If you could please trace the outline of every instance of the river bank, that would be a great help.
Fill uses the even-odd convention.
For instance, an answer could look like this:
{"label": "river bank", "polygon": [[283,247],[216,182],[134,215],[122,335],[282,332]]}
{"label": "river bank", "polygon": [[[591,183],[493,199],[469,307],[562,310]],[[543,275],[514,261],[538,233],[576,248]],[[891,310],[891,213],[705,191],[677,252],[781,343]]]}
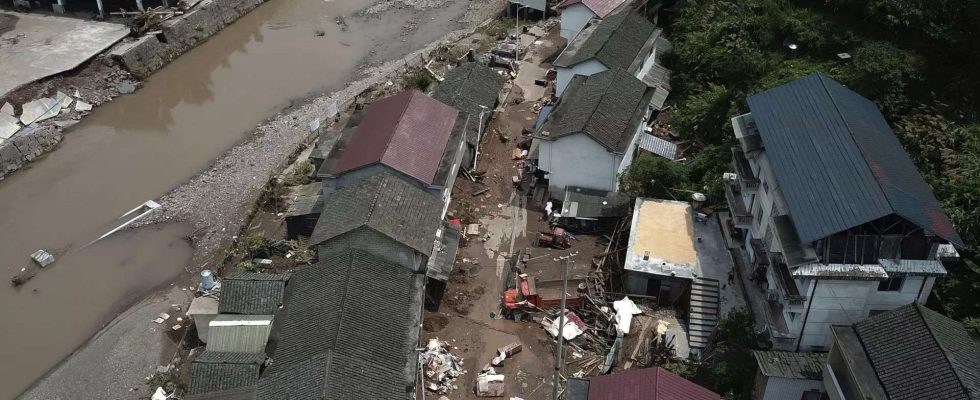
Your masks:
{"label": "river bank", "polygon": [[[0,199],[9,198],[24,185],[52,179],[41,176],[67,171],[58,166],[71,157],[76,166],[99,165],[96,171],[71,171],[56,188],[68,198],[73,188],[75,198],[100,210],[73,210],[72,215],[84,215],[86,222],[54,239],[59,242],[78,242],[100,231],[104,222],[147,198],[161,199],[172,211],[159,214],[198,227],[214,224],[225,228],[224,237],[216,227],[211,237],[229,239],[255,203],[246,192],[260,186],[309,135],[307,113],[323,112],[322,102],[331,96],[300,95],[311,102],[273,99],[279,94],[305,86],[312,93],[334,93],[338,98],[359,92],[358,85],[370,85],[366,78],[382,79],[384,74],[404,66],[404,60],[384,64],[383,60],[413,58],[404,49],[436,44],[449,31],[474,25],[483,2],[451,0],[438,10],[393,10],[376,15],[348,18],[349,32],[340,31],[332,15],[349,15],[372,4],[361,2],[282,2],[273,0],[203,45],[172,63],[146,81],[144,88],[98,110],[43,161],[0,184]],[[79,349],[26,393],[25,398],[69,398],[80,393],[98,398],[135,398],[130,388],[144,385],[145,377],[153,373],[155,366],[119,368],[127,362],[105,359],[96,365],[71,360],[100,358],[94,349],[109,348],[123,338],[111,332],[124,326],[149,328],[153,324],[124,313]],[[130,258],[124,249],[117,254],[104,254],[98,264],[78,266],[72,256],[60,258],[54,269],[44,273],[28,284],[53,297],[71,296],[75,291],[48,290],[64,271],[78,267],[100,269],[115,257]],[[200,268],[204,249],[220,249],[220,240],[207,247],[202,238],[193,255],[159,259],[145,266],[159,271],[174,271],[185,282],[190,271]],[[51,240],[33,234],[0,246],[14,255]],[[137,229],[111,240],[131,246],[164,242],[159,238],[144,238],[146,229]],[[30,216],[54,209],[54,203],[47,201],[28,214],[0,224],[5,232],[31,223]],[[139,289],[138,295],[116,296],[111,293],[97,293],[108,298],[98,301],[118,311],[119,302],[145,298],[147,289]],[[221,71],[252,79],[228,81],[205,66],[205,79],[192,77],[200,69],[200,56]],[[200,207],[204,215],[209,201],[216,205],[210,219],[194,219],[189,208]],[[141,338],[149,350],[167,337],[149,332]],[[0,350],[11,359],[31,357],[14,347]],[[55,348],[48,347],[45,357],[53,356],[73,340],[70,336]],[[277,67],[240,63],[242,58],[268,60]],[[134,264],[126,279],[141,279],[143,266]],[[30,307],[30,303],[21,304],[19,294],[2,307]],[[12,340],[32,340],[19,329],[10,331]],[[312,14],[308,8],[328,7],[330,17]],[[150,115],[152,124],[137,124],[129,118]],[[83,301],[82,319],[107,310],[87,310]],[[256,171],[250,163],[270,170],[249,176],[245,171]],[[105,376],[112,376],[112,385],[95,385]],[[316,29],[325,29],[327,40],[313,35]],[[284,57],[295,57],[316,65],[299,64]],[[104,124],[106,116],[114,118],[112,129]],[[90,187],[93,182],[77,175],[97,179],[100,184]],[[155,287],[168,280],[150,279]],[[114,150],[108,153],[100,150],[111,144]],[[185,236],[191,235],[192,227],[174,239]],[[249,44],[233,43],[244,36]],[[242,173],[228,175],[229,171],[242,168]],[[177,89],[174,84],[197,83]],[[229,185],[219,190],[218,179]],[[268,120],[261,117],[271,113],[277,116]],[[222,145],[231,139],[239,145]],[[82,387],[71,386],[71,382],[82,382]],[[353,85],[342,82],[360,78]],[[106,357],[124,357],[114,352]],[[367,76],[364,71],[380,71]]]}

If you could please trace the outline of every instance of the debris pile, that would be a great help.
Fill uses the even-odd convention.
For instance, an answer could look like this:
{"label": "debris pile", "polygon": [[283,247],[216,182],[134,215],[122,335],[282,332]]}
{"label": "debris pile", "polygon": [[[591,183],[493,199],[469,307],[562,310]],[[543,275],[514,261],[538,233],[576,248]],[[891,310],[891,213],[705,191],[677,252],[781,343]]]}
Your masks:
{"label": "debris pile", "polygon": [[457,356],[451,353],[451,345],[447,342],[441,341],[437,338],[434,338],[429,341],[425,351],[421,354],[421,360],[425,377],[425,386],[427,390],[441,394],[445,394],[458,388],[454,383],[457,378],[466,372],[463,368],[463,361]]}

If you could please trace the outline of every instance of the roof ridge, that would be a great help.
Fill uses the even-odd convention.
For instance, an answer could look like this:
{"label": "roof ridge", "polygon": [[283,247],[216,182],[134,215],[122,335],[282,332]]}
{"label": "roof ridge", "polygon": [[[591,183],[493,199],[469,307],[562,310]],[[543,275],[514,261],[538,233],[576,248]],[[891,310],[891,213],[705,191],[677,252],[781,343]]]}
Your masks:
{"label": "roof ridge", "polygon": [[[590,58],[597,58],[598,54],[608,45],[613,37],[619,30],[625,22],[630,16],[631,10],[628,8],[621,11],[626,15],[618,21],[610,21],[615,23],[614,28],[610,31],[609,35],[605,38],[602,44],[599,49],[594,53],[597,55]],[[596,25],[598,30],[598,25],[600,25],[604,22],[610,20],[608,15],[602,19]],[[593,31],[593,36],[595,33]]]}
{"label": "roof ridge", "polygon": [[379,182],[377,189],[373,195],[372,201],[369,209],[364,220],[364,224],[369,224],[373,218],[375,209],[378,207],[379,200],[382,191],[386,186],[389,177],[387,173],[382,173],[384,174],[376,175]]}
{"label": "roof ridge", "polygon": [[[607,93],[616,80],[616,73],[623,71],[620,67],[613,70],[607,70],[612,75],[608,83],[603,90],[599,100],[595,103],[595,107],[591,111],[583,127],[583,131],[591,122],[593,117],[598,110],[600,105],[605,99]],[[600,142],[591,132],[586,131],[585,133],[595,141]],[[602,74],[602,72],[585,77],[587,81],[597,75]],[[599,143],[604,147],[610,148],[604,143]],[[584,85],[586,81],[581,84]]]}
{"label": "roof ridge", "polygon": [[[408,99],[405,103],[405,105],[400,112],[393,128],[394,132],[390,135],[388,135],[385,146],[377,163],[383,163],[389,148],[395,137],[402,122],[402,120],[408,109],[412,106],[417,94],[421,94],[417,90],[413,89],[402,93],[408,93]],[[383,100],[391,99],[393,97],[389,97]]]}
{"label": "roof ridge", "polygon": [[[344,321],[343,314],[344,307],[347,300],[347,295],[351,286],[351,269],[353,268],[354,258],[354,254],[357,250],[353,248],[349,248],[344,254],[346,272],[345,277],[345,284],[343,285],[341,300],[340,304],[337,310],[339,312],[337,325],[333,337],[331,338],[330,347],[328,351],[332,353],[332,352],[336,351],[337,340],[340,335]],[[327,368],[330,367],[328,362]]]}
{"label": "roof ridge", "polygon": [[[830,100],[848,133],[848,136],[860,153],[862,162],[866,165],[874,180],[881,195],[885,200],[893,213],[898,215],[896,208],[892,201],[887,194],[878,175],[874,171],[874,167],[868,162],[867,155],[864,150],[862,145],[855,137],[854,131],[851,125],[843,115],[840,105],[838,105],[837,99],[831,94],[830,90],[827,86],[827,82],[830,78],[819,72],[815,72],[814,74]],[[848,90],[845,86],[840,85]]]}
{"label": "roof ridge", "polygon": [[960,388],[969,396],[970,392],[969,388],[963,381],[949,357],[947,350],[937,336],[928,320],[922,311],[925,307],[916,302],[911,303],[917,314],[922,321],[933,340],[939,349],[941,354],[947,365],[959,384]]}

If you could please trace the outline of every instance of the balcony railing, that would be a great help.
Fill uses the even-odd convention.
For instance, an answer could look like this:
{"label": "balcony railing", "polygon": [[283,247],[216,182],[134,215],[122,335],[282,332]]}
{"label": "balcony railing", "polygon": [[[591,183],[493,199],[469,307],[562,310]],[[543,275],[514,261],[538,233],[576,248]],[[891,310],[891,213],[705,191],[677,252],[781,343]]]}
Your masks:
{"label": "balcony railing", "polygon": [[742,150],[737,147],[732,147],[733,163],[742,188],[745,190],[753,191],[758,189],[760,181],[759,180],[752,171],[750,164]]}
{"label": "balcony railing", "polygon": [[732,185],[726,185],[725,192],[726,198],[731,215],[736,225],[742,228],[750,227],[752,223],[752,215],[747,209],[744,202],[741,197],[741,194],[736,194]]}

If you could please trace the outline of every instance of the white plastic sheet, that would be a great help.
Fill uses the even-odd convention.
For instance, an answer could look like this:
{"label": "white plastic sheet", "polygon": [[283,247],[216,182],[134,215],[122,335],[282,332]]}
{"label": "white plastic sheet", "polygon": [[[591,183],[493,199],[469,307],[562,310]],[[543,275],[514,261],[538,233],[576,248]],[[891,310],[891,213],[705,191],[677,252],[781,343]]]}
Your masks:
{"label": "white plastic sheet", "polygon": [[632,300],[625,296],[623,299],[614,302],[613,306],[616,311],[616,319],[617,331],[623,334],[628,334],[630,330],[630,327],[633,315],[643,313],[635,304]]}

